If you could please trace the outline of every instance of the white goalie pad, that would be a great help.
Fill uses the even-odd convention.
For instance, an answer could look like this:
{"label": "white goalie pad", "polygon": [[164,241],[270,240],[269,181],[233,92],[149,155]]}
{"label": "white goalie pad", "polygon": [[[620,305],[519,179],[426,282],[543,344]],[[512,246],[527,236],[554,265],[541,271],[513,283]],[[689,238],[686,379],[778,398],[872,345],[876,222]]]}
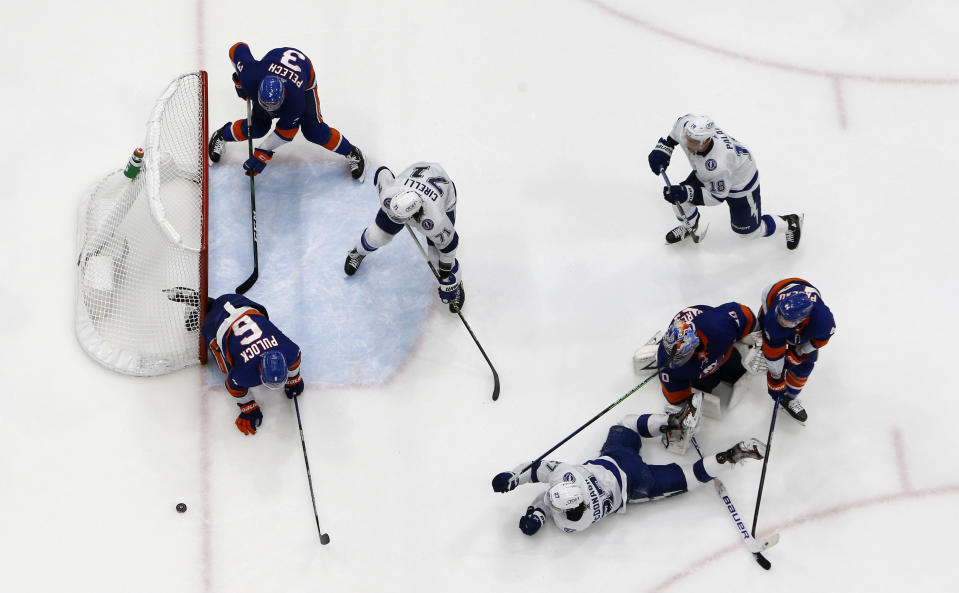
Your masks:
{"label": "white goalie pad", "polygon": [[634,373],[638,375],[646,375],[657,372],[657,355],[658,347],[663,335],[663,331],[657,331],[649,340],[634,353],[633,360],[633,365]]}

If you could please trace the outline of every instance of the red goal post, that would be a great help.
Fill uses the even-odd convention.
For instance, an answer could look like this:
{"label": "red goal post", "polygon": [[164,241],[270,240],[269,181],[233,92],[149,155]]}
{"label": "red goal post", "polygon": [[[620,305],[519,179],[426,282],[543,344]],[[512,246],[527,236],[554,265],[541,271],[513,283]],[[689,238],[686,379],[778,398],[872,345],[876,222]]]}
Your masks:
{"label": "red goal post", "polygon": [[[147,124],[143,161],[139,174],[132,181],[119,169],[107,175],[84,197],[79,210],[77,243],[76,332],[80,346],[94,359],[114,371],[138,376],[161,375],[207,360],[200,333],[207,294],[208,173],[207,152],[208,123],[207,73],[199,70],[176,77],[157,100]],[[164,291],[179,287],[197,298],[194,303],[172,301]]]}

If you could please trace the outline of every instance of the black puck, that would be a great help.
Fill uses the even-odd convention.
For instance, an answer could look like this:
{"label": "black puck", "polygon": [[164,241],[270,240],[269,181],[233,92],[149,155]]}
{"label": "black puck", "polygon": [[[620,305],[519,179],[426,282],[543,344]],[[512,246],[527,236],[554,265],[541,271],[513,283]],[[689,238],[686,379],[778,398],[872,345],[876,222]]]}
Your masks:
{"label": "black puck", "polygon": [[187,509],[187,505],[183,503],[177,503],[176,508],[177,512],[181,513],[185,513]]}

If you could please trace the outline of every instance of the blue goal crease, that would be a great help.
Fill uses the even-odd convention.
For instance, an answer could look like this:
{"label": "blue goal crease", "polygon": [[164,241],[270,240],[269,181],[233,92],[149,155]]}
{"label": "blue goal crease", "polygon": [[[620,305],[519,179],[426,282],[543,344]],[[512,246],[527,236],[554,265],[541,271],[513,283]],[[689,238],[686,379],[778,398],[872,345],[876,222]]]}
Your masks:
{"label": "blue goal crease", "polygon": [[[313,163],[274,163],[255,179],[255,188],[259,277],[247,296],[267,307],[272,321],[302,349],[302,376],[306,382],[334,386],[378,385],[387,382],[407,359],[417,344],[433,304],[434,289],[429,270],[413,242],[404,233],[366,259],[354,277],[345,276],[343,262],[367,225],[371,224],[378,209],[377,193],[370,180],[361,185],[351,179],[341,163]],[[221,164],[210,169],[209,290],[211,296],[232,292],[253,271],[250,184],[239,165]],[[224,378],[215,365],[209,365],[204,379],[207,384],[221,384]]]}

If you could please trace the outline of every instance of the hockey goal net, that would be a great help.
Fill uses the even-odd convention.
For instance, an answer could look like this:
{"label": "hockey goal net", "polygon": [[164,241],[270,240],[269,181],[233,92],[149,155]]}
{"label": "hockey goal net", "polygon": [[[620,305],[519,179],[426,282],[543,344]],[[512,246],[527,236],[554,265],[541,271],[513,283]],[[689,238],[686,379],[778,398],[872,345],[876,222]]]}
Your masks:
{"label": "hockey goal net", "polygon": [[207,293],[208,170],[206,160],[207,117],[207,72],[201,71],[182,75],[171,82],[156,103],[148,121],[141,170],[132,180],[119,169],[104,177],[84,198],[78,212],[76,330],[81,347],[94,359],[116,372],[143,376],[164,374],[205,360],[205,351],[200,345],[199,329]]}

